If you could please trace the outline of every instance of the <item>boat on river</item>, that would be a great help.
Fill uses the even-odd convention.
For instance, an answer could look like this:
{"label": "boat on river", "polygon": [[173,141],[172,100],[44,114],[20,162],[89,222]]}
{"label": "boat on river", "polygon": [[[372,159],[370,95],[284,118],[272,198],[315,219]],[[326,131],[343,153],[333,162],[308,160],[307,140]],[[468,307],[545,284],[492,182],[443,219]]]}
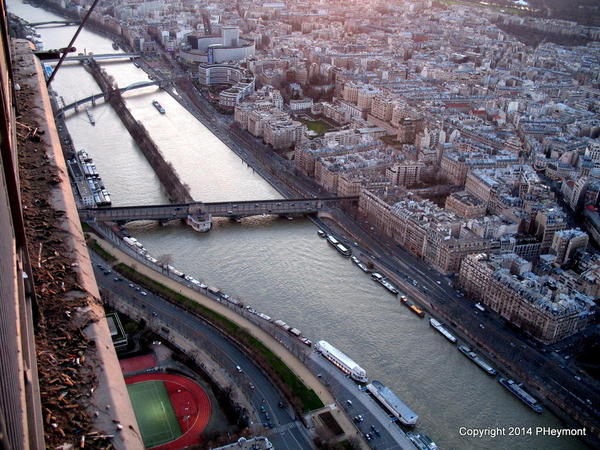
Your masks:
{"label": "boat on river", "polygon": [[514,380],[501,377],[498,380],[498,382],[529,407],[538,414],[542,413],[543,409],[539,404],[539,402],[522,388],[519,384],[515,383]]}
{"label": "boat on river", "polygon": [[458,350],[466,356],[483,370],[490,375],[494,376],[498,373],[494,368],[482,359],[480,358],[478,354],[473,351],[467,346],[463,345],[459,345]]}
{"label": "boat on river", "polygon": [[165,114],[165,112],[166,112],[162,106],[157,100],[153,100],[152,103],[152,104],[161,114]]}

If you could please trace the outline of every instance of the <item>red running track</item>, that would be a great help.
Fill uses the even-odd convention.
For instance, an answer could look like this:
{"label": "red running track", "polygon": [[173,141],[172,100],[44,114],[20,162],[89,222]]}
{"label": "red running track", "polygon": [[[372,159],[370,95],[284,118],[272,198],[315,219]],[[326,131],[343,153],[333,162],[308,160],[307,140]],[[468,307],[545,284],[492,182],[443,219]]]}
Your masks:
{"label": "red running track", "polygon": [[186,377],[178,375],[158,373],[135,375],[125,379],[127,385],[145,381],[163,381],[167,391],[178,421],[183,432],[182,436],[172,442],[153,447],[153,450],[176,450],[201,443],[201,436],[211,416],[211,405],[209,397],[203,388],[192,380]]}
{"label": "red running track", "polygon": [[123,374],[127,375],[125,374],[136,372],[155,367],[157,362],[155,356],[152,354],[147,354],[145,355],[137,356],[119,361]]}

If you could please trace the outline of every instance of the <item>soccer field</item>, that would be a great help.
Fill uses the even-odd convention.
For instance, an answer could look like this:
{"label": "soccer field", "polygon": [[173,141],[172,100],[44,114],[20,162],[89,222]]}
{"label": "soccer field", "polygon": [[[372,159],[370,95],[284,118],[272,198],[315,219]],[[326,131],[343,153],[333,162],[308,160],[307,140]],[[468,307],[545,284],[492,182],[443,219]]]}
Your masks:
{"label": "soccer field", "polygon": [[139,427],[143,438],[144,445],[147,449],[173,440],[182,435],[181,429],[176,417],[166,389],[162,381],[146,381],[133,384],[127,386]]}

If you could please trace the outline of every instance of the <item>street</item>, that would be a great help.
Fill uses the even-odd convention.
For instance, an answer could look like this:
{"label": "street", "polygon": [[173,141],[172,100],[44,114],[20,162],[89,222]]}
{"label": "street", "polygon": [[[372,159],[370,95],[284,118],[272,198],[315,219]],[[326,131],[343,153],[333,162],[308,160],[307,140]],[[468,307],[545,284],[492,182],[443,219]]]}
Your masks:
{"label": "street", "polygon": [[[311,440],[302,424],[293,415],[292,408],[267,377],[245,354],[216,330],[203,321],[148,291],[145,296],[129,286],[130,281],[112,272],[105,275],[98,265],[106,266],[106,262],[95,254],[91,253],[95,274],[99,287],[107,290],[132,306],[148,317],[148,321],[156,320],[168,329],[176,330],[193,342],[200,348],[205,348],[205,341],[208,340],[216,345],[227,360],[223,368],[239,384],[254,384],[249,400],[265,423],[271,422],[273,429],[265,432],[275,447],[289,450],[313,448]],[[284,408],[279,408],[279,402],[284,402]],[[269,414],[270,420],[266,419],[265,412]],[[240,366],[242,372],[237,371],[236,366]],[[123,278],[117,282],[114,278]],[[261,407],[265,410],[263,414]]]}

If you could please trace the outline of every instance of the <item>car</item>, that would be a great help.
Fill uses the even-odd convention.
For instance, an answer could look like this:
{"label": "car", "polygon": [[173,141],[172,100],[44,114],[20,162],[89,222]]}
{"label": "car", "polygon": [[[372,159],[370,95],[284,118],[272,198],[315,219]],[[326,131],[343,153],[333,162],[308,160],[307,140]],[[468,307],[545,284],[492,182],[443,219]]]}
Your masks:
{"label": "car", "polygon": [[349,398],[347,401],[348,402],[346,402],[349,407],[353,406],[352,405],[352,402]]}
{"label": "car", "polygon": [[110,275],[108,274],[113,273],[109,270],[105,270],[103,271],[104,275]]}
{"label": "car", "polygon": [[262,404],[260,407],[260,411],[264,413],[265,411],[266,413],[266,410],[264,406]]}
{"label": "car", "polygon": [[485,329],[485,326],[481,323],[480,322],[479,326],[481,329]]}
{"label": "car", "polygon": [[358,242],[353,242],[353,246],[356,247],[360,246],[359,245]]}
{"label": "car", "polygon": [[202,283],[200,283],[199,287],[202,289],[207,289],[208,286],[206,284]]}
{"label": "car", "polygon": [[139,293],[143,296],[147,296],[147,293],[144,291],[142,291]]}
{"label": "car", "polygon": [[127,285],[131,288],[134,288],[136,286],[134,284],[130,283]]}
{"label": "car", "polygon": [[577,381],[581,381],[582,379],[580,376],[576,375],[574,377]]}
{"label": "car", "polygon": [[135,288],[134,289],[139,292],[141,291],[141,288],[139,286],[135,286]]}
{"label": "car", "polygon": [[265,418],[268,420],[270,420],[270,416],[268,412],[265,413]]}
{"label": "car", "polygon": [[235,366],[235,367],[238,373],[242,373],[243,371],[243,369],[238,365]]}
{"label": "car", "polygon": [[284,408],[284,403],[281,401],[278,402],[278,407],[280,408]]}
{"label": "car", "polygon": [[254,390],[255,389],[255,385],[253,383],[249,383],[249,386],[251,390]]}
{"label": "car", "polygon": [[152,316],[154,317],[158,317],[158,314],[156,312],[152,312]]}
{"label": "car", "polygon": [[372,435],[371,437],[370,433],[366,433],[365,436],[366,440],[368,441],[372,440]]}

